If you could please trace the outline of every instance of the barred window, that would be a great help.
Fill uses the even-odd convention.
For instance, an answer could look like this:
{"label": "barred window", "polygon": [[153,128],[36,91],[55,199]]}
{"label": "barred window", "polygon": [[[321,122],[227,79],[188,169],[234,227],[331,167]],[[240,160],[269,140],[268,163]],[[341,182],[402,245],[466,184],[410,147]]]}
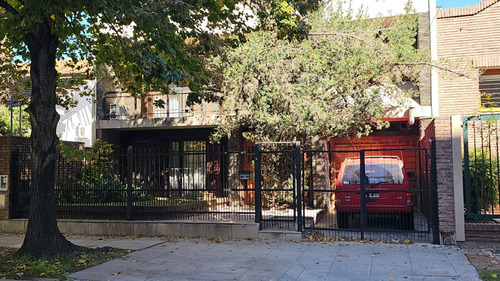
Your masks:
{"label": "barred window", "polygon": [[481,101],[481,109],[492,110],[500,110],[500,70],[490,70],[492,71],[487,71],[483,73],[480,77],[479,86]]}

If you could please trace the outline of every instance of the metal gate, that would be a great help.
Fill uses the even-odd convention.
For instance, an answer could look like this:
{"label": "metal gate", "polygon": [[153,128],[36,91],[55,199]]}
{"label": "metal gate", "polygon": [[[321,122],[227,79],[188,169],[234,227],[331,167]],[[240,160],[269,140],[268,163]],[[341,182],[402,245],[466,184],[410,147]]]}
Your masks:
{"label": "metal gate", "polygon": [[254,146],[255,174],[255,221],[260,224],[261,229],[281,229],[297,231],[302,231],[302,213],[300,169],[301,157],[300,143],[296,142],[290,143],[286,142],[278,143],[275,142],[271,143],[259,143]]}
{"label": "metal gate", "polygon": [[[349,238],[383,240],[406,240],[439,243],[439,235],[437,227],[437,198],[436,183],[432,184],[435,173],[431,173],[431,167],[435,159],[427,148],[409,148],[405,149],[372,149],[353,151],[304,151],[303,176],[304,182],[303,189],[304,213],[303,228],[312,235],[326,236],[337,238]],[[319,169],[319,163],[328,158],[325,169]]]}
{"label": "metal gate", "polygon": [[500,115],[482,115],[484,116],[464,117],[463,122],[464,150],[463,163],[464,161],[464,184],[466,204],[466,214],[467,218],[500,218],[500,206],[499,202],[500,194],[500,180],[499,137],[498,126]]}
{"label": "metal gate", "polygon": [[[275,229],[299,231],[305,231],[310,235],[318,235],[323,237],[386,240],[406,240],[439,243],[437,208],[437,184],[435,178],[435,142],[431,140],[431,148],[397,149],[380,149],[349,151],[300,151],[300,143],[274,143],[258,144],[254,147],[256,202],[256,222],[260,223],[261,229]],[[351,161],[356,164],[359,181],[350,184],[351,190],[340,190],[339,186],[343,181],[338,175],[341,170],[342,162]],[[338,202],[341,198],[357,202],[357,208],[340,212]],[[378,181],[373,177],[382,176],[381,171],[385,172],[384,176],[389,177],[392,182]],[[374,159],[383,158],[386,162],[374,164]],[[399,206],[396,201],[403,202],[404,207]],[[393,167],[397,163],[404,163],[399,166]]]}

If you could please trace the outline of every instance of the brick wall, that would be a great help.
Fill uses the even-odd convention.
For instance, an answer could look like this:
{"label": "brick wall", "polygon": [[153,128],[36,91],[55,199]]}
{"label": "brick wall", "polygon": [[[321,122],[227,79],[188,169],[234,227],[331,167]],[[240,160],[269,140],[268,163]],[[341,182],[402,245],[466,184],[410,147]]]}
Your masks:
{"label": "brick wall", "polygon": [[452,114],[471,115],[476,113],[480,107],[479,84],[478,76],[481,69],[492,68],[500,68],[499,60],[500,54],[500,5],[500,0],[485,0],[473,6],[458,8],[438,10],[437,21],[438,53],[439,59],[445,59],[475,68],[465,69],[456,65],[455,70],[466,73],[471,77],[460,77],[440,70],[439,87],[439,116],[448,116]]}
{"label": "brick wall", "polygon": [[450,117],[438,117],[434,120],[436,144],[436,156],[437,176],[439,219],[439,224],[440,232],[445,233],[454,233],[455,231],[454,193],[453,172],[453,162],[451,136],[451,122]]}
{"label": "brick wall", "polygon": [[10,208],[12,203],[11,192],[13,183],[12,182],[11,160],[12,152],[17,149],[21,150],[22,153],[28,153],[30,145],[29,139],[20,137],[10,136],[0,136],[0,175],[8,175],[8,191],[0,191],[0,197],[5,196],[5,205],[0,205],[0,219],[4,220],[10,218]]}
{"label": "brick wall", "polygon": [[420,143],[421,147],[430,148],[430,142],[428,138],[435,137],[436,141],[436,158],[437,174],[438,204],[439,228],[441,233],[450,234],[455,232],[454,194],[453,175],[451,136],[451,121],[449,117],[437,117],[437,118],[421,120],[420,125],[421,134],[420,139]]}

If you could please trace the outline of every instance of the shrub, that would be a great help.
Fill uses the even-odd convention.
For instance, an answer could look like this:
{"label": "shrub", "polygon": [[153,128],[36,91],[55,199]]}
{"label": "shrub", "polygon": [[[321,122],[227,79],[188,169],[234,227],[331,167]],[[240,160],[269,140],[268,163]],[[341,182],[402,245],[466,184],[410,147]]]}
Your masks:
{"label": "shrub", "polygon": [[473,150],[469,150],[469,170],[470,180],[471,212],[477,214],[487,212],[499,203],[499,160],[498,156],[493,154],[489,148],[480,148]]}

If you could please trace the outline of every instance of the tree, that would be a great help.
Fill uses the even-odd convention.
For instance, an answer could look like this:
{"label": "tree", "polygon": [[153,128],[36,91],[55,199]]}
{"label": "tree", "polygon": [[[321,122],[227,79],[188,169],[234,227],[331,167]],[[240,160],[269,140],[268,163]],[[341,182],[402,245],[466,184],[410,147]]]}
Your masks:
{"label": "tree", "polygon": [[[219,44],[233,42],[239,37],[227,36],[217,36],[207,30],[230,28],[236,35],[245,30],[243,10],[237,8],[237,0],[215,0],[201,1],[197,0],[175,1],[145,0],[110,0],[106,1],[72,0],[0,0],[0,33],[2,58],[7,58],[2,65],[7,65],[11,71],[23,71],[23,62],[28,61],[31,92],[31,100],[28,108],[32,130],[31,138],[32,158],[32,176],[30,190],[30,209],[25,239],[18,253],[36,256],[52,256],[56,254],[67,254],[78,248],[64,238],[57,228],[54,189],[54,174],[58,140],[56,128],[59,117],[54,106],[65,99],[56,94],[59,78],[55,66],[57,60],[70,58],[68,63],[78,68],[77,61],[85,58],[90,66],[89,71],[110,68],[112,76],[122,87],[137,95],[148,89],[168,91],[168,86],[173,83],[188,85],[195,91],[207,84],[211,73],[205,66],[206,56],[216,49]],[[60,88],[68,86],[59,84]]]}
{"label": "tree", "polygon": [[227,49],[227,54],[214,63],[224,72],[218,83],[223,90],[223,106],[227,116],[217,130],[216,138],[230,133],[241,125],[252,129],[246,137],[258,141],[300,141],[308,147],[331,137],[368,135],[374,128],[382,128],[386,123],[379,121],[384,111],[384,99],[401,101],[415,93],[404,93],[398,86],[405,80],[417,82],[424,65],[430,64],[426,50],[414,48],[418,15],[409,13],[401,16],[375,19],[364,19],[363,13],[355,14],[348,9],[335,9],[327,5],[313,13],[306,22],[309,28],[304,37],[284,37],[278,32],[260,30],[249,35],[246,43],[235,49]]}

